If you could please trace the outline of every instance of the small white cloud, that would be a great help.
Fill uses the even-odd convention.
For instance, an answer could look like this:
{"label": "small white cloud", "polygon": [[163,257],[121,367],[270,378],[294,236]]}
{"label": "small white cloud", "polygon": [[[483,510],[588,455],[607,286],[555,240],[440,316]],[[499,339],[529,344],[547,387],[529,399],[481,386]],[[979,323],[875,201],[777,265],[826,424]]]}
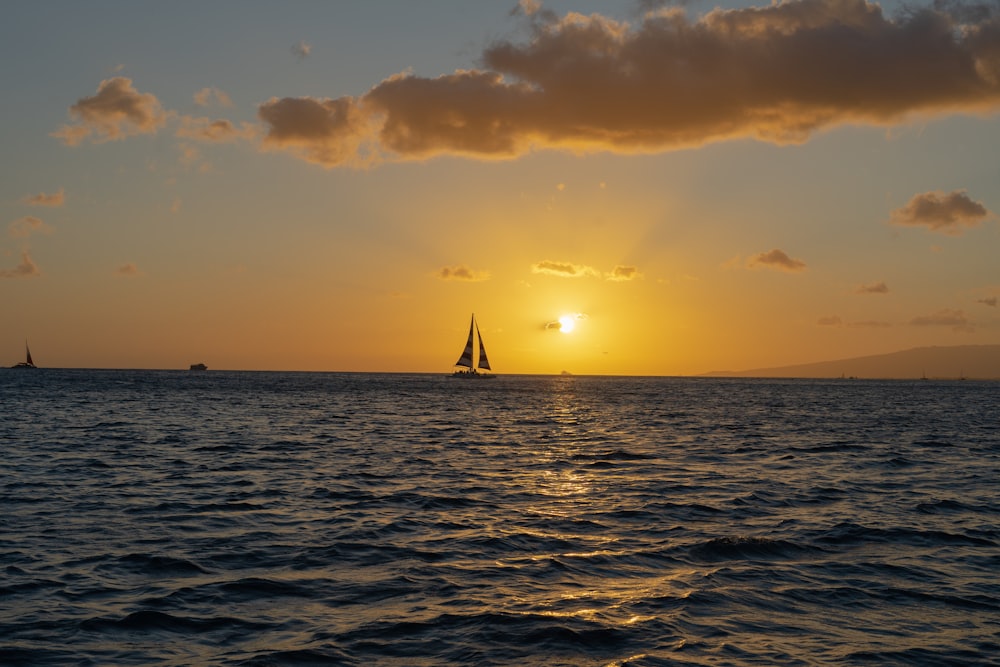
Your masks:
{"label": "small white cloud", "polygon": [[292,52],[300,62],[310,55],[312,50],[312,46],[304,41],[301,41],[292,47]]}
{"label": "small white cloud", "polygon": [[122,277],[135,277],[143,275],[135,263],[130,262],[117,268],[115,272],[116,275]]}
{"label": "small white cloud", "polygon": [[860,294],[884,294],[890,292],[888,287],[884,282],[880,281],[871,284],[861,285],[856,288],[855,293]]}
{"label": "small white cloud", "polygon": [[910,324],[916,326],[944,326],[951,327],[954,331],[969,332],[973,331],[974,327],[968,319],[963,311],[958,309],[943,309],[929,315],[919,316],[912,319]]}
{"label": "small white cloud", "polygon": [[71,146],[77,145],[90,136],[95,143],[120,139],[137,134],[154,134],[166,123],[167,117],[158,99],[152,94],[138,92],[132,85],[132,80],[124,77],[115,77],[101,82],[95,95],[82,98],[69,108],[70,115],[76,119],[76,123],[64,126],[51,134]]}
{"label": "small white cloud", "polygon": [[532,272],[538,274],[542,274],[567,277],[597,276],[601,274],[595,269],[589,266],[549,260],[543,260],[532,265]]}
{"label": "small white cloud", "polygon": [[52,232],[51,228],[40,219],[33,216],[25,216],[11,223],[8,227],[9,236],[13,238],[27,238],[33,234],[43,234],[48,235]]}
{"label": "small white cloud", "polygon": [[628,266],[616,265],[611,272],[607,273],[605,277],[607,280],[619,282],[630,281],[637,278],[641,275],[636,267],[632,266]]}
{"label": "small white cloud", "polygon": [[212,87],[205,87],[194,94],[194,101],[196,105],[204,107],[214,104],[225,107],[231,107],[233,104],[229,95],[222,90]]}
{"label": "small white cloud", "polygon": [[779,249],[772,249],[772,250],[760,253],[749,260],[747,264],[748,268],[754,268],[761,267],[786,272],[800,272],[806,270],[806,265],[803,261],[789,257],[785,252]]}
{"label": "small white cloud", "polygon": [[65,202],[65,195],[64,191],[61,187],[57,192],[49,194],[43,192],[33,195],[27,195],[21,199],[21,202],[30,206],[57,207],[63,206]]}
{"label": "small white cloud", "polygon": [[14,269],[0,269],[0,278],[8,278],[12,279],[23,278],[30,278],[40,276],[41,272],[30,256],[28,250],[23,250],[21,254],[21,262]]}
{"label": "small white cloud", "polygon": [[991,214],[982,203],[971,200],[964,190],[958,190],[947,193],[937,191],[927,192],[915,195],[906,205],[892,212],[890,220],[892,224],[903,226],[922,226],[931,231],[956,236],[962,234],[966,228],[973,228],[978,226]]}
{"label": "small white cloud", "polygon": [[457,281],[476,282],[488,280],[490,276],[489,271],[476,270],[464,264],[450,267],[443,267],[437,271],[435,275],[442,280]]}

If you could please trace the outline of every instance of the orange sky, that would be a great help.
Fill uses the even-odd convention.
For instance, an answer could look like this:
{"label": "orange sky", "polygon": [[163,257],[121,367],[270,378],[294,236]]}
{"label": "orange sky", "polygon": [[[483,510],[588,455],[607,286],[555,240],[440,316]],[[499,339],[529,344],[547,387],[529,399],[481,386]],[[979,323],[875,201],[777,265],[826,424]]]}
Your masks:
{"label": "orange sky", "polygon": [[[1,365],[19,362],[26,338],[39,366],[181,368],[200,360],[212,368],[447,372],[462,350],[471,312],[476,312],[496,372],[686,374],[810,362],[931,345],[1000,343],[996,156],[1000,153],[1000,20],[988,6],[871,4],[853,0],[798,0],[770,5],[672,6],[634,2],[468,3],[448,0],[428,11],[420,2],[290,3],[287,11],[228,2],[149,8],[108,1],[96,12],[69,2],[16,7],[0,34],[0,81],[8,91],[0,182]],[[550,325],[564,315],[575,318],[572,334]]]}

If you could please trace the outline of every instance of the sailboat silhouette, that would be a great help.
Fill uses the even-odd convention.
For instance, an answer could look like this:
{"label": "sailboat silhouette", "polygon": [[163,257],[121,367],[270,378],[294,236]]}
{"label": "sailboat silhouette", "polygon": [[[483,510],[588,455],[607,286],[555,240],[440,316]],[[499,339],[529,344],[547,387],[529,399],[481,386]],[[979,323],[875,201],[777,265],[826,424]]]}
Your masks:
{"label": "sailboat silhouette", "polygon": [[[488,371],[492,370],[489,363],[482,338],[473,312],[467,342],[463,352],[459,359],[454,365],[461,368],[453,373],[452,377],[471,379],[490,379],[496,377],[492,373],[478,371]],[[478,339],[478,363],[474,363],[473,355],[474,351],[474,337]]]}
{"label": "sailboat silhouette", "polygon": [[35,369],[36,367],[33,362],[29,348],[27,342],[25,342],[26,354],[26,361],[17,363],[10,368],[22,368]]}

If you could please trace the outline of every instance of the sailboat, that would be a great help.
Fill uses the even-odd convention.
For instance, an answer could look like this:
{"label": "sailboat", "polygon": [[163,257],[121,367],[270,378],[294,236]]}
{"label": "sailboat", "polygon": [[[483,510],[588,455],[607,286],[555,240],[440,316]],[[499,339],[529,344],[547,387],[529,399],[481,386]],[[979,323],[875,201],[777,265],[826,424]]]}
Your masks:
{"label": "sailboat", "polygon": [[[490,371],[491,369],[486,353],[482,338],[479,332],[478,325],[473,314],[470,324],[470,328],[467,342],[461,357],[454,365],[461,368],[453,373],[451,377],[470,379],[491,379],[496,376],[485,371]],[[473,357],[474,345],[474,335],[478,340],[478,363],[474,363]]]}
{"label": "sailboat", "polygon": [[29,348],[27,342],[25,343],[26,351],[26,361],[18,363],[11,367],[17,369],[22,368],[35,369],[36,367],[33,362]]}

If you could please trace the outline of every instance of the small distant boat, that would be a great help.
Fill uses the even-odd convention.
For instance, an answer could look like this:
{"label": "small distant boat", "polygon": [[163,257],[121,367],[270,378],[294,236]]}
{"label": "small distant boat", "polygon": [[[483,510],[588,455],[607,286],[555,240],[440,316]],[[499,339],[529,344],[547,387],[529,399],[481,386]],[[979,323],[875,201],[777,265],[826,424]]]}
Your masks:
{"label": "small distant boat", "polygon": [[33,369],[37,368],[33,362],[31,354],[27,342],[25,343],[26,351],[26,361],[18,363],[11,367],[15,369]]}
{"label": "small distant boat", "polygon": [[[461,369],[453,372],[452,377],[467,379],[491,379],[496,377],[492,373],[478,371],[490,371],[491,369],[474,314],[471,319],[468,339],[462,355],[454,365]],[[474,349],[474,335],[478,340],[478,363],[474,363],[473,357]]]}
{"label": "small distant boat", "polygon": [[190,364],[190,371],[207,371],[207,366],[203,363]]}

